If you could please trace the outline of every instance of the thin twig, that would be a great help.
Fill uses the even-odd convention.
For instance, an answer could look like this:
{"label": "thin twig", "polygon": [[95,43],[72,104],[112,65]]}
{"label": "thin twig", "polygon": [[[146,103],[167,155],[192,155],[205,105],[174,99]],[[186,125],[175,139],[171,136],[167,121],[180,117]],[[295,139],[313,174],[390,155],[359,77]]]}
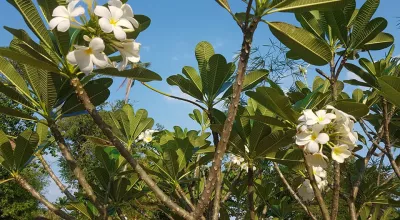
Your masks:
{"label": "thin twig", "polygon": [[277,163],[275,162],[273,162],[274,167],[282,181],[285,185],[288,190],[292,196],[302,207],[306,212],[312,219],[316,220],[316,218],[308,208],[302,201],[298,196],[291,186],[290,185],[284,176],[279,167]]}

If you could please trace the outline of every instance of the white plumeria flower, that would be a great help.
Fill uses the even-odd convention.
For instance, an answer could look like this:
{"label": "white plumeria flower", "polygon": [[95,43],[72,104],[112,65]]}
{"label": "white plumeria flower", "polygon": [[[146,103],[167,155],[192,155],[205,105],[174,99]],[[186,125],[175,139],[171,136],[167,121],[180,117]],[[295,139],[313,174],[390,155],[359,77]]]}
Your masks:
{"label": "white plumeria flower", "polygon": [[346,125],[348,125],[349,124],[351,120],[356,121],[356,120],[353,116],[346,113],[342,111],[337,109],[330,105],[328,105],[327,104],[326,109],[330,109],[333,110],[333,111],[336,116],[336,120],[334,120],[338,123],[342,123]]}
{"label": "white plumeria flower", "polygon": [[314,192],[310,183],[310,180],[306,178],[298,190],[299,195],[302,199],[304,201],[311,201],[313,200],[315,196],[314,197]]}
{"label": "white plumeria flower", "polygon": [[328,157],[323,154],[322,152],[319,152],[317,153],[306,155],[307,160],[309,164],[310,165],[316,167],[320,167],[324,169],[327,168],[327,163]]}
{"label": "white plumeria flower", "polygon": [[236,164],[240,166],[243,161],[244,163],[244,158],[234,155],[231,155],[230,158],[232,163]]}
{"label": "white plumeria flower", "polygon": [[78,65],[80,69],[83,73],[88,74],[92,72],[95,64],[99,68],[104,68],[109,65],[109,61],[107,57],[103,52],[105,48],[104,41],[100,38],[96,37],[91,40],[88,47],[82,46],[75,46],[76,50],[68,53],[67,58],[71,64]]}
{"label": "white plumeria flower", "polygon": [[305,148],[308,152],[313,154],[314,153],[318,152],[320,148],[320,144],[326,144],[329,140],[329,135],[325,133],[321,133],[321,132],[324,127],[325,126],[318,124],[316,124],[312,126],[312,130],[310,131],[305,131],[300,133],[296,135],[296,144],[300,146],[305,146]]}
{"label": "white plumeria flower", "polygon": [[[242,163],[240,166],[242,170],[248,171],[249,168],[248,163]],[[253,171],[257,170],[256,169],[255,165],[254,167],[253,165]]]}
{"label": "white plumeria flower", "polygon": [[319,189],[321,190],[325,190],[325,187],[328,186],[328,181],[327,180],[323,180],[317,183]]}
{"label": "white plumeria flower", "polygon": [[101,17],[99,20],[99,24],[101,28],[105,33],[109,33],[113,32],[116,39],[121,40],[126,40],[126,34],[122,27],[128,28],[129,29],[133,29],[132,25],[127,19],[122,17],[123,16],[123,12],[121,9],[114,6],[108,6],[108,8],[107,8],[103,6],[96,6],[94,12],[97,16]]}
{"label": "white plumeria flower", "polygon": [[138,21],[134,18],[134,14],[132,9],[130,5],[128,4],[124,4],[119,0],[109,0],[108,2],[109,6],[114,6],[121,9],[123,11],[123,15],[122,17],[126,19],[136,28],[140,27]]}
{"label": "white plumeria flower", "polygon": [[351,156],[351,151],[350,153],[348,145],[342,144],[343,145],[336,146],[332,148],[332,155],[331,155],[333,160],[337,161],[339,163],[343,163],[345,159]]}
{"label": "white plumeria flower", "polygon": [[128,64],[128,60],[129,61],[133,63],[137,63],[140,61],[140,57],[139,53],[141,44],[136,42],[132,40],[127,40],[129,41],[123,42],[121,43],[123,47],[124,48],[118,48],[119,51],[123,59],[118,68],[119,68],[120,71],[124,70]]}
{"label": "white plumeria flower", "polygon": [[79,16],[85,13],[85,9],[81,6],[75,7],[79,2],[79,0],[71,0],[73,1],[69,1],[69,3],[67,7],[63,6],[57,6],[53,11],[52,15],[54,18],[50,20],[49,25],[50,29],[53,30],[56,26],[58,31],[62,32],[66,32],[70,27],[71,26],[71,22],[76,22],[75,17]]}
{"label": "white plumeria flower", "polygon": [[317,183],[321,182],[322,181],[326,178],[327,174],[327,172],[321,167],[320,166],[316,167],[313,166],[313,173],[315,177]]}
{"label": "white plumeria flower", "polygon": [[336,118],[336,115],[331,113],[327,113],[327,111],[325,110],[318,110],[318,111],[314,113],[312,110],[308,109],[307,109],[303,111],[303,115],[298,119],[301,121],[303,121],[307,124],[305,125],[310,125],[319,124],[324,125],[329,124],[332,120]]}
{"label": "white plumeria flower", "polygon": [[138,141],[142,141],[146,143],[150,143],[153,139],[153,134],[158,131],[156,130],[151,130],[147,129],[147,130],[141,133],[136,140],[136,142]]}

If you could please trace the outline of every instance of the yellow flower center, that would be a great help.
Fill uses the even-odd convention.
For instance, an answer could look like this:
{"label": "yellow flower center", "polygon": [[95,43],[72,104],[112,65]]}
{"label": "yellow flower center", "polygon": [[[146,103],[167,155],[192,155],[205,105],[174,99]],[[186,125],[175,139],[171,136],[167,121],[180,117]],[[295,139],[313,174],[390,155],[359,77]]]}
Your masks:
{"label": "yellow flower center", "polygon": [[311,140],[315,141],[316,140],[318,136],[314,133],[311,135]]}
{"label": "yellow flower center", "polygon": [[342,150],[339,148],[336,147],[334,148],[333,149],[334,154],[338,154],[342,153]]}
{"label": "yellow flower center", "polygon": [[93,52],[91,48],[87,48],[89,49],[85,50],[85,53],[89,55],[92,54],[93,54]]}
{"label": "yellow flower center", "polygon": [[116,25],[118,21],[113,18],[110,19],[110,24],[114,26]]}

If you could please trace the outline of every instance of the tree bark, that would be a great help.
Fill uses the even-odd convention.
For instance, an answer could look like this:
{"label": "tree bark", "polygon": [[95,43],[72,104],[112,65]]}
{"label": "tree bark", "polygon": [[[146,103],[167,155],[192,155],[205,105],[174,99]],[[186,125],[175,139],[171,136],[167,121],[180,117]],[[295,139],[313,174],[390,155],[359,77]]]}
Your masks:
{"label": "tree bark", "polygon": [[73,172],[78,181],[78,182],[83,189],[85,193],[90,200],[96,207],[100,213],[101,216],[103,217],[107,215],[107,212],[101,204],[100,202],[96,196],[92,188],[86,179],[83,172],[74,158],[67,145],[64,138],[58,128],[56,124],[52,121],[48,121],[49,126],[52,133],[58,145],[60,150],[68,165]]}
{"label": "tree bark", "polygon": [[248,169],[248,181],[247,185],[248,189],[248,201],[250,217],[250,220],[254,220],[256,219],[254,201],[254,174],[253,165],[250,163],[249,162]]}
{"label": "tree bark", "polygon": [[[227,147],[229,138],[232,128],[237,111],[238,106],[243,85],[244,76],[246,72],[248,62],[254,33],[256,29],[259,22],[259,18],[255,18],[248,27],[246,22],[244,27],[242,28],[243,32],[243,38],[242,47],[239,60],[237,76],[235,82],[233,86],[233,91],[232,100],[229,106],[228,111],[227,118],[224,124],[222,132],[221,139],[218,145],[215,152],[211,169],[207,179],[207,183],[194,212],[193,211],[192,215],[194,219],[198,219],[202,215],[204,211],[209,205],[211,196],[215,188],[216,184],[216,180],[221,168],[221,163]],[[246,14],[246,18],[249,19],[250,11],[252,3],[252,0],[249,0],[248,7]]]}
{"label": "tree bark", "polygon": [[64,219],[71,220],[75,219],[66,213],[55,206],[51,203],[38,192],[21,176],[19,174],[15,174],[14,177],[14,178],[19,185],[26,190],[31,193],[32,196],[39,201],[51,211],[57,215]]}
{"label": "tree bark", "polygon": [[55,174],[47,162],[41,154],[38,154],[37,157],[42,164],[44,168],[59,188],[61,191],[61,192],[65,194],[68,199],[72,201],[76,201],[76,199],[69,191],[61,181]]}
{"label": "tree bark", "polygon": [[113,144],[120,153],[127,161],[138,174],[139,176],[153,192],[157,198],[174,212],[184,218],[192,220],[193,219],[188,212],[178,205],[167,195],[161,190],[153,180],[139,164],[133,157],[131,154],[113,133],[110,126],[105,123],[93,104],[91,103],[90,99],[83,86],[78,78],[71,79],[71,83],[74,88],[78,98],[84,106],[93,120],[103,133]]}
{"label": "tree bark", "polygon": [[390,121],[389,117],[390,118],[388,110],[388,104],[386,99],[384,97],[383,102],[383,107],[384,127],[384,140],[386,152],[386,154],[395,173],[400,180],[400,168],[398,167],[391,149],[390,132],[389,127]]}

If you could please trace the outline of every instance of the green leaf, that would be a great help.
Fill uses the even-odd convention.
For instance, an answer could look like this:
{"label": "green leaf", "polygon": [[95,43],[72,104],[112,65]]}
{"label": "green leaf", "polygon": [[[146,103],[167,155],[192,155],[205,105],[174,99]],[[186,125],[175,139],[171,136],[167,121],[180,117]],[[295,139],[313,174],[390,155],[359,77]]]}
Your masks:
{"label": "green leaf", "polygon": [[135,29],[135,31],[130,33],[127,33],[127,38],[130,39],[136,39],[139,35],[140,33],[144,31],[149,27],[151,23],[151,19],[148,17],[144,15],[135,14],[134,17],[138,22],[139,24],[139,28]]}
{"label": "green leaf", "polygon": [[179,171],[181,171],[186,168],[187,165],[190,160],[192,159],[194,146],[191,144],[188,138],[184,138],[186,139],[175,139],[175,140],[177,144],[178,148],[176,152],[178,157],[178,163]]}
{"label": "green leaf", "polygon": [[203,100],[203,95],[201,91],[198,88],[192,81],[185,78],[181,75],[173,75],[167,78],[167,83],[172,86],[175,85],[179,87],[181,91],[189,95],[194,98],[199,100]]}
{"label": "green leaf", "polygon": [[200,76],[194,68],[189,66],[185,66],[184,68],[183,66],[182,72],[195,86],[196,84],[197,89],[202,92],[203,91],[202,82]]}
{"label": "green leaf", "polygon": [[347,101],[340,101],[334,106],[338,109],[343,111],[348,114],[353,116],[358,119],[368,114],[369,112],[369,108],[365,104]]}
{"label": "green leaf", "polygon": [[356,37],[352,39],[352,42],[350,46],[352,48],[358,49],[359,48],[363,48],[364,44],[372,40],[373,39],[387,27],[387,20],[383,18],[379,17],[370,21],[366,26]]}
{"label": "green leaf", "polygon": [[25,51],[37,58],[45,62],[49,62],[51,64],[56,65],[56,64],[52,58],[47,52],[45,49],[30,38],[30,37],[24,30],[20,29],[15,29],[5,26],[5,29],[16,37],[22,45],[19,46],[25,46]]}
{"label": "green leaf", "polygon": [[107,140],[100,138],[92,136],[82,135],[84,137],[88,140],[97,145],[106,146],[113,146],[113,144],[108,140]]}
{"label": "green leaf", "polygon": [[[84,87],[92,103],[96,106],[101,104],[105,101],[106,101],[110,94],[110,92],[108,88],[112,83],[112,79],[108,78],[99,78],[101,79],[94,80],[90,82],[86,85]],[[86,109],[85,108],[78,99],[76,95],[71,95],[65,102],[63,106],[62,107],[62,114],[67,114],[75,112],[83,111]]]}
{"label": "green leaf", "polygon": [[244,116],[246,117],[253,120],[261,122],[265,124],[281,127],[284,128],[292,126],[276,118],[268,116],[260,115],[255,115],[253,116]]}
{"label": "green leaf", "polygon": [[15,90],[10,87],[5,85],[1,82],[0,83],[0,93],[2,93],[6,96],[14,101],[23,105],[30,108],[34,108],[34,107],[31,102],[25,99],[25,97]]}
{"label": "green leaf", "polygon": [[[264,69],[260,70],[253,71],[245,75],[243,83],[242,91],[246,91],[252,89],[256,86],[261,82],[266,79],[267,75],[268,77],[269,71],[267,70],[262,70]],[[228,89],[224,94],[221,99],[224,99],[232,95],[233,90],[233,86],[232,86],[228,88]]]}
{"label": "green leaf", "polygon": [[352,43],[358,43],[353,40],[360,38],[358,37],[362,33],[372,17],[379,5],[380,1],[381,0],[366,0],[366,1],[363,5],[359,10],[356,16],[354,21],[354,25],[352,33]]}
{"label": "green leaf", "polygon": [[393,45],[394,41],[394,37],[390,34],[381,32],[374,38],[368,42],[365,43],[362,48],[364,50],[381,50]]}
{"label": "green leaf", "polygon": [[252,124],[251,132],[248,136],[248,147],[250,155],[250,157],[254,158],[259,156],[259,148],[265,146],[259,146],[263,144],[261,142],[265,137],[270,135],[272,130],[271,127],[263,123],[256,121]]}
{"label": "green leaf", "polygon": [[283,130],[278,130],[271,133],[267,136],[262,139],[258,145],[256,151],[256,157],[258,158],[262,158],[266,156],[268,154],[272,152],[278,152],[280,148],[285,147],[293,143],[293,137],[295,136],[296,132],[295,130],[281,131]]}
{"label": "green leaf", "polygon": [[371,74],[366,72],[359,67],[355,65],[350,63],[346,63],[345,66],[346,69],[352,72],[358,76],[364,81],[372,87],[377,87],[377,82],[375,76]]}
{"label": "green leaf", "polygon": [[[310,12],[306,12],[299,14],[295,14],[296,18],[300,23],[302,27],[311,33],[313,33],[315,36],[322,37],[324,36],[324,31],[321,27],[319,22],[315,16]],[[289,56],[290,58],[290,53]]]}
{"label": "green leaf", "polygon": [[2,113],[10,116],[15,117],[26,120],[36,120],[38,119],[30,115],[19,111],[12,108],[0,106],[0,113]]}
{"label": "green leaf", "polygon": [[371,74],[376,75],[376,73],[374,65],[372,62],[365,58],[360,58],[359,60],[359,64]]}
{"label": "green leaf", "polygon": [[211,56],[215,54],[214,49],[211,44],[205,41],[202,41],[196,45],[195,52],[196,59],[198,63],[199,70],[201,78],[207,73],[208,60],[209,60]]}
{"label": "green leaf", "polygon": [[0,56],[6,57],[19,63],[28,65],[45,70],[52,72],[58,73],[59,71],[58,67],[55,65],[48,62],[45,62],[32,57],[16,51],[9,48],[1,47],[0,48]]}
{"label": "green leaf", "polygon": [[10,170],[8,171],[14,170],[14,155],[12,147],[10,142],[5,133],[1,130],[0,131],[0,154],[4,160],[1,164],[7,169]]}
{"label": "green leaf", "polygon": [[390,102],[398,107],[400,107],[400,79],[399,77],[391,76],[383,76],[379,78],[378,77],[378,81],[380,86],[380,93]]}
{"label": "green leaf", "polygon": [[357,102],[361,102],[363,98],[364,94],[363,95],[363,90],[359,89],[355,89],[352,94],[352,99],[356,101]]}
{"label": "green leaf", "polygon": [[25,165],[31,157],[33,155],[35,148],[36,148],[39,141],[39,137],[38,134],[30,130],[26,130],[19,135],[16,140],[16,146],[14,152],[14,159],[15,167],[18,171],[19,170],[25,167]]}
{"label": "green leaf", "polygon": [[95,73],[112,76],[124,77],[136,80],[143,82],[157,81],[161,81],[163,79],[158,74],[148,69],[141,67],[134,67],[136,68],[120,71],[116,68],[112,68],[98,69],[94,70]]}
{"label": "green leaf", "polygon": [[251,91],[246,92],[246,95],[258,102],[261,105],[278,115],[283,119],[285,119],[294,123],[296,123],[298,118],[299,114],[293,110],[291,104],[289,100],[286,96],[281,95],[278,91],[272,88],[264,87],[260,87],[255,91],[257,92]]}
{"label": "green leaf", "polygon": [[27,85],[22,77],[15,69],[9,61],[2,57],[0,57],[0,71],[7,79],[9,81],[15,86],[17,90],[23,94],[28,97],[32,97],[30,95],[30,92]]}
{"label": "green leaf", "polygon": [[36,130],[37,135],[38,133],[39,140],[38,145],[40,145],[46,141],[47,140],[48,130],[50,128],[48,128],[46,120],[41,120],[37,123]]}
{"label": "green leaf", "polygon": [[25,22],[35,35],[50,48],[52,48],[52,41],[49,34],[47,29],[40,16],[34,4],[31,0],[6,0],[17,9],[23,17],[25,21]]}
{"label": "green leaf", "polygon": [[346,46],[347,44],[347,35],[348,33],[347,28],[345,24],[345,18],[343,12],[339,11],[326,11],[328,12],[324,12],[323,14],[327,22],[327,23],[330,27],[334,36],[335,37],[339,39],[342,44]]}
{"label": "green leaf", "polygon": [[300,12],[314,10],[330,10],[334,8],[342,7],[344,2],[343,0],[284,0],[274,6],[276,9],[271,12]]}
{"label": "green leaf", "polygon": [[326,42],[316,37],[311,33],[304,29],[296,27],[292,25],[286,23],[280,22],[268,22],[271,32],[284,44],[294,52],[298,55],[302,57],[302,59],[311,64],[321,66],[327,64],[332,58],[332,52],[329,46]]}
{"label": "green leaf", "polygon": [[201,75],[202,82],[203,88],[203,93],[207,94],[210,101],[214,100],[220,91],[223,85],[232,75],[235,70],[235,65],[232,63],[227,63],[225,57],[219,54],[215,54],[210,57],[208,61],[208,65],[206,73]]}
{"label": "green leaf", "polygon": [[304,169],[304,163],[303,150],[300,149],[296,147],[296,149],[292,149],[277,151],[273,151],[265,156],[265,159],[284,165],[289,167],[293,169]]}
{"label": "green leaf", "polygon": [[350,80],[344,80],[343,82],[347,83],[348,84],[358,86],[371,87],[371,85],[364,82],[359,81],[354,79]]}
{"label": "green leaf", "polygon": [[92,212],[83,202],[78,202],[80,203],[69,203],[68,205],[72,206],[73,208],[82,214],[89,219],[94,219],[94,216]]}

